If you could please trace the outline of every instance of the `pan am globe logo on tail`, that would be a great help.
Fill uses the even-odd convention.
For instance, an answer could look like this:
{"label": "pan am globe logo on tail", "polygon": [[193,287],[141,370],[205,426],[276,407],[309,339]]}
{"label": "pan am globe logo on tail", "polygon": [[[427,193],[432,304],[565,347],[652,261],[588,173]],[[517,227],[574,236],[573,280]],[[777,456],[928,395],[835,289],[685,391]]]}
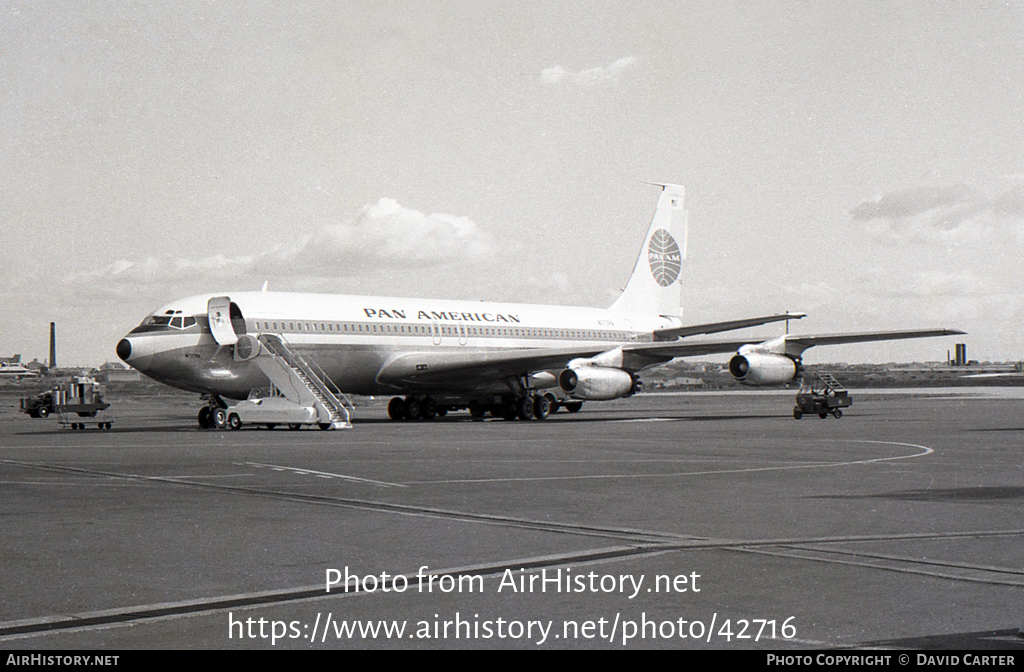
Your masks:
{"label": "pan am globe logo on tail", "polygon": [[664,229],[657,229],[650,239],[648,249],[648,258],[652,274],[657,283],[662,287],[668,287],[678,279],[681,268],[681,252],[676,242],[670,234]]}

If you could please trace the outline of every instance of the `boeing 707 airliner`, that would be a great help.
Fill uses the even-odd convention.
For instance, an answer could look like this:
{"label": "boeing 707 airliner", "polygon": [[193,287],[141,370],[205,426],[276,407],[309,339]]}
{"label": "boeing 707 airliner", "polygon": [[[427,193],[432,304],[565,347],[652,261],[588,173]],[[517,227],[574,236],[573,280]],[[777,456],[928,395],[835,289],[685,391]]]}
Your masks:
{"label": "boeing 707 airliner", "polygon": [[[741,383],[756,386],[785,384],[801,374],[801,354],[812,346],[962,334],[953,328],[798,336],[786,335],[764,341],[738,338],[694,339],[701,336],[803,317],[799,312],[696,325],[682,324],[680,274],[686,248],[687,216],[682,185],[660,184],[663,190],[628,283],[619,298],[608,309],[430,299],[273,292],[217,292],[176,300],[156,310],[116,345],[118,357],[158,382],[202,394],[206,403],[198,414],[201,427],[239,426],[239,414],[230,414],[229,400],[251,400],[256,408],[288,403],[308,406],[308,420],[326,429],[338,425],[339,401],[345,394],[394,395],[387,410],[394,420],[428,419],[464,408],[478,419],[488,413],[508,419],[541,419],[561,407],[577,412],[584,401],[626,398],[640,390],[639,371],[681,357],[734,352],[728,369]],[[256,416],[261,424],[276,425],[272,415]]]}

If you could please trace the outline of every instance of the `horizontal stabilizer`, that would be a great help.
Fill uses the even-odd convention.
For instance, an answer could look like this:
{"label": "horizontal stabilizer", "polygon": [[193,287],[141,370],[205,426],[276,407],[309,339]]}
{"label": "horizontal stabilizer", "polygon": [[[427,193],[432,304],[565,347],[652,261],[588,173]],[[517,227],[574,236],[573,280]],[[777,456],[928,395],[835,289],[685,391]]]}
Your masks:
{"label": "horizontal stabilizer", "polygon": [[787,313],[781,314],[723,322],[719,322],[655,330],[654,335],[657,340],[672,340],[692,335],[709,334],[740,329],[775,322],[800,319],[806,317],[806,313]]}

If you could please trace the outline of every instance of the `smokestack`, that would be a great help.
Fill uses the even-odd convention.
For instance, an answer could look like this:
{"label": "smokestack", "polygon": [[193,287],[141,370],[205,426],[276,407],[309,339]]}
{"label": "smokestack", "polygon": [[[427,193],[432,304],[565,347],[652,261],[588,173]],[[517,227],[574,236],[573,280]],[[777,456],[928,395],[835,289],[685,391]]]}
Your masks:
{"label": "smokestack", "polygon": [[50,322],[50,339],[49,362],[49,368],[52,370],[56,369],[56,355],[55,332],[55,322]]}

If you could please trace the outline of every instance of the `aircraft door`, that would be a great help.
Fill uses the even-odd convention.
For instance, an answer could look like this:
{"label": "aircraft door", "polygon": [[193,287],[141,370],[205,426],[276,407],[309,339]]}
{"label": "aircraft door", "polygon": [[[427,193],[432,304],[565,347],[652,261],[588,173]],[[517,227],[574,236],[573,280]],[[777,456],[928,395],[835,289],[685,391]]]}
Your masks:
{"label": "aircraft door", "polygon": [[468,336],[468,327],[461,323],[457,326],[458,330],[459,343],[462,347],[467,344]]}
{"label": "aircraft door", "polygon": [[442,340],[441,333],[441,329],[439,325],[435,322],[431,324],[431,333],[434,345],[440,345]]}
{"label": "aircraft door", "polygon": [[239,339],[232,324],[231,315],[231,301],[229,296],[212,297],[208,303],[208,319],[212,335],[219,345],[234,345]]}

